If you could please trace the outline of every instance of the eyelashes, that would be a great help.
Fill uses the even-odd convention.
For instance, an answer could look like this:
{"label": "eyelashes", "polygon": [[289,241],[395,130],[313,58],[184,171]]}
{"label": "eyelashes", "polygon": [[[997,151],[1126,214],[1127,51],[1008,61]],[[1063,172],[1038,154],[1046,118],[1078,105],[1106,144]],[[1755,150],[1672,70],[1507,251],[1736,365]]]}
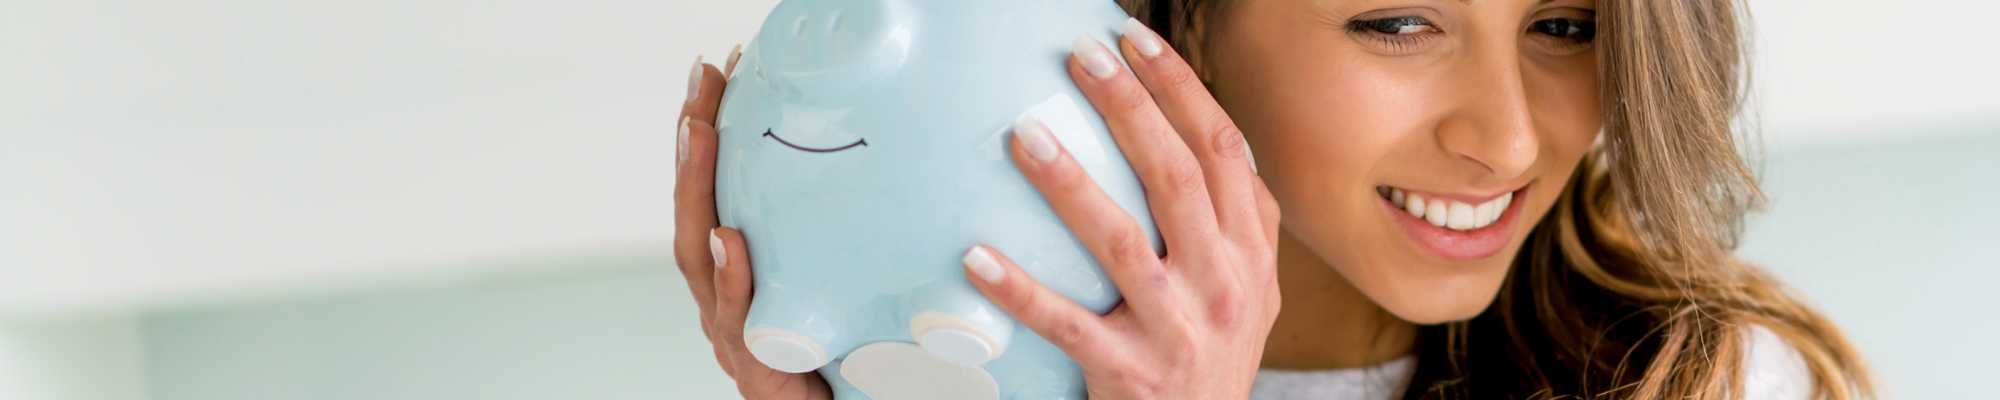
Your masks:
{"label": "eyelashes", "polygon": [[1351,21],[1346,25],[1350,33],[1366,33],[1370,32],[1394,35],[1403,35],[1421,33],[1425,30],[1436,31],[1435,26],[1427,19],[1411,16],[1413,17],[1399,17]]}
{"label": "eyelashes", "polygon": [[[1418,51],[1420,46],[1436,38],[1445,31],[1431,20],[1420,16],[1399,16],[1393,17],[1351,20],[1343,26],[1349,34],[1358,38],[1381,46],[1391,54],[1406,54]],[[1547,18],[1530,22],[1525,32],[1534,40],[1559,53],[1572,53],[1589,48],[1598,32],[1595,21],[1587,18]]]}
{"label": "eyelashes", "polygon": [[1358,19],[1348,22],[1345,27],[1350,35],[1379,44],[1391,53],[1398,54],[1413,52],[1415,47],[1435,38],[1437,33],[1443,33],[1435,24],[1426,18],[1413,16],[1405,16],[1362,20]]}
{"label": "eyelashes", "polygon": [[1597,31],[1595,22],[1590,20],[1570,18],[1551,18],[1532,22],[1529,26],[1528,33],[1557,53],[1572,54],[1589,48],[1593,44]]}

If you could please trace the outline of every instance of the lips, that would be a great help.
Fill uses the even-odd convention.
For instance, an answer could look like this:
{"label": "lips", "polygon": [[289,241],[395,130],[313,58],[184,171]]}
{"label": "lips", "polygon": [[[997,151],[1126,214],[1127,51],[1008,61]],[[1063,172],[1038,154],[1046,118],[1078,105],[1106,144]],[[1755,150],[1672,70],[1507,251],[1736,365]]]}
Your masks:
{"label": "lips", "polygon": [[1476,205],[1461,200],[1385,186],[1377,189],[1383,209],[1418,245],[1445,259],[1462,261],[1484,259],[1499,254],[1512,241],[1521,208],[1514,199],[1525,193],[1525,188],[1488,199]]}

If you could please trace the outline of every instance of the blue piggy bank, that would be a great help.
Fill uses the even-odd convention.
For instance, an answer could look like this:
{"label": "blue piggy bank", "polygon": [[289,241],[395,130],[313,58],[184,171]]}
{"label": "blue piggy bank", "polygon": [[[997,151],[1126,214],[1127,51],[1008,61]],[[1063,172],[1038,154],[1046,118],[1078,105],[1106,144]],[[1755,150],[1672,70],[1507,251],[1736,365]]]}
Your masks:
{"label": "blue piggy bank", "polygon": [[840,399],[1080,399],[1085,395],[1080,367],[1052,345],[1009,318],[968,283],[960,257],[975,244],[988,244],[1007,254],[1044,285],[1101,315],[1120,301],[1120,295],[1093,258],[1010,161],[1011,132],[1016,119],[1030,115],[1043,122],[1097,183],[1160,243],[1138,181],[1105,126],[1066,73],[1070,46],[1083,34],[1111,44],[1127,15],[1109,0],[788,0],[776,7],[734,69],[720,108],[716,195],[720,221],[745,235],[754,267],[755,292],[743,339],[758,360],[777,370],[798,373],[818,370]]}

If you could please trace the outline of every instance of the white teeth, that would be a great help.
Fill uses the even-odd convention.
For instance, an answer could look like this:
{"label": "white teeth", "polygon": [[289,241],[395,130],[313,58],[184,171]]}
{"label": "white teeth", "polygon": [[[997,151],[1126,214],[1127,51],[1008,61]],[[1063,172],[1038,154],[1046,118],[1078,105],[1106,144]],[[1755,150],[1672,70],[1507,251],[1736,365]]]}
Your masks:
{"label": "white teeth", "polygon": [[1474,205],[1442,199],[1427,199],[1420,194],[1406,192],[1400,189],[1386,186],[1377,188],[1378,192],[1397,206],[1416,218],[1423,220],[1437,226],[1459,231],[1468,231],[1484,228],[1495,223],[1509,210],[1514,196],[1508,193],[1482,204]]}
{"label": "white teeth", "polygon": [[1447,202],[1441,198],[1427,203],[1426,206],[1426,220],[1436,226],[1445,227],[1449,221],[1449,214]]}
{"label": "white teeth", "polygon": [[1490,201],[1474,207],[1475,219],[1478,225],[1482,225],[1489,224],[1496,219],[1496,207],[1497,201]]}
{"label": "white teeth", "polygon": [[1420,219],[1424,218],[1426,209],[1425,199],[1420,195],[1413,194],[1406,195],[1407,203],[1404,207],[1407,212]]}
{"label": "white teeth", "polygon": [[1458,201],[1449,203],[1449,210],[1447,227],[1454,230],[1470,230],[1477,224],[1475,207]]}

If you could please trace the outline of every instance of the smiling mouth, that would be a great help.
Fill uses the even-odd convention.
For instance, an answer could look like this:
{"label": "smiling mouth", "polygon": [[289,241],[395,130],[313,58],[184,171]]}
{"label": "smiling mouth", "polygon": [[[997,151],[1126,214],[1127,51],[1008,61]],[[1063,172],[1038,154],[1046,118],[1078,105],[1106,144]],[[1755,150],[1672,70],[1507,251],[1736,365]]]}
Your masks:
{"label": "smiling mouth", "polygon": [[803,151],[817,153],[828,153],[841,151],[857,147],[866,147],[867,145],[865,138],[857,140],[856,142],[842,146],[831,148],[815,148],[802,146],[791,143],[779,137],[769,130],[761,136],[770,138],[789,147]]}

